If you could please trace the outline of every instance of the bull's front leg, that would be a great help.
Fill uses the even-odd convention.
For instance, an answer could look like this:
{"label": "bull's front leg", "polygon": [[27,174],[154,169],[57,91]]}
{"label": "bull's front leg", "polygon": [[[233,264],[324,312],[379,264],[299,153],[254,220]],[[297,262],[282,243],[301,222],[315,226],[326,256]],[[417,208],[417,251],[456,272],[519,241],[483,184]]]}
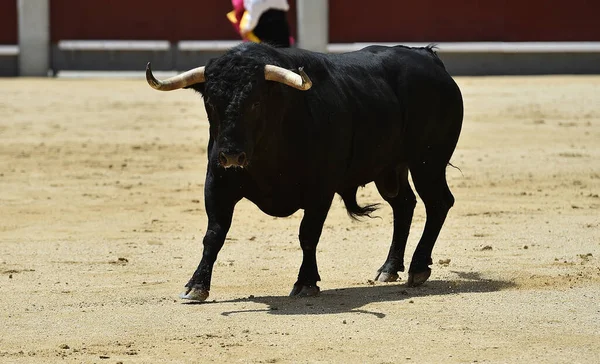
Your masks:
{"label": "bull's front leg", "polygon": [[316,282],[321,280],[318,271],[316,256],[316,249],[331,202],[329,199],[329,203],[323,206],[314,208],[306,208],[301,224],[299,234],[299,239],[303,254],[303,260],[299,271],[298,278],[291,291],[289,296],[314,296],[318,294],[320,290]]}
{"label": "bull's front leg", "polygon": [[210,170],[207,175],[205,187],[205,204],[208,217],[208,226],[203,241],[203,251],[202,258],[196,270],[187,284],[185,292],[180,295],[181,298],[198,301],[204,301],[208,298],[210,289],[213,267],[218,254],[224,243],[228,231],[231,225],[232,218],[235,204],[240,200],[234,197],[230,191],[216,182],[217,178],[211,175]]}

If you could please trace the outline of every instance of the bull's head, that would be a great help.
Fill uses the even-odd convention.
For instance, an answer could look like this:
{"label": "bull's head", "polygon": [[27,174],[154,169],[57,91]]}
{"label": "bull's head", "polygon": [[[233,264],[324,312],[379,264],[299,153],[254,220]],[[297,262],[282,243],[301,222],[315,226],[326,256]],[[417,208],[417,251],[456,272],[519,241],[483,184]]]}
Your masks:
{"label": "bull's head", "polygon": [[[240,92],[241,96],[231,97],[235,90],[229,90],[229,96],[220,101],[218,96],[213,101],[211,95],[204,95],[206,109],[211,125],[211,138],[216,144],[216,150],[214,150],[219,165],[226,168],[233,167],[245,167],[249,162],[254,146],[253,139],[257,137],[252,134],[253,124],[258,124],[266,115],[256,110],[259,103],[252,99],[259,97],[248,91]],[[206,83],[205,67],[199,67],[164,80],[157,80],[153,75],[149,62],[146,71],[146,78],[149,85],[153,88],[160,91],[169,91]],[[284,68],[272,65],[264,65],[264,80],[273,81],[304,91],[310,89],[313,84],[302,68],[298,68],[299,74]]]}

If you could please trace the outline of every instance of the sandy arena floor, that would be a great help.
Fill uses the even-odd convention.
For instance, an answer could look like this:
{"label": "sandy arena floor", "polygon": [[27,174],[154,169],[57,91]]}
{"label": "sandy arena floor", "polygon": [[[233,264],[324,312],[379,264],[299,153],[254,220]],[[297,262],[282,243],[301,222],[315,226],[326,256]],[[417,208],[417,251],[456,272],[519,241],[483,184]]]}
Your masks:
{"label": "sandy arena floor", "polygon": [[[0,79],[0,357],[2,363],[94,362],[103,363],[212,362],[303,363],[328,362],[351,363],[599,363],[600,351],[600,77],[509,77],[501,78],[457,78],[465,98],[466,113],[462,135],[452,161],[461,171],[449,167],[447,173],[456,201],[434,251],[433,275],[425,286],[411,290],[402,283],[383,284],[371,282],[386,256],[391,236],[391,209],[386,205],[377,213],[382,218],[352,223],[338,198],[330,212],[318,251],[322,295],[312,299],[287,298],[302,259],[297,236],[301,212],[285,219],[268,217],[246,200],[238,204],[231,231],[214,271],[211,295],[207,304],[186,304],[177,297],[198,263],[206,220],[203,197],[208,126],[200,96],[188,90],[162,94],[150,89],[143,80]],[[418,203],[407,251],[409,260],[424,223],[424,207]],[[382,202],[372,184],[359,192],[359,203]]]}

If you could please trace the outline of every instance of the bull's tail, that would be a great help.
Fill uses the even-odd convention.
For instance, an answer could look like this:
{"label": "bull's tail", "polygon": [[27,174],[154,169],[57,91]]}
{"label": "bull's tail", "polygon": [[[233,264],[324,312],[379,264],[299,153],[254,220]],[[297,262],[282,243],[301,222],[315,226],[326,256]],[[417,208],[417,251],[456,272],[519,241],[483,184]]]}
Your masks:
{"label": "bull's tail", "polygon": [[379,204],[369,204],[362,207],[358,205],[356,198],[357,188],[351,190],[344,193],[339,193],[345,205],[347,212],[350,217],[355,220],[360,220],[361,217],[372,217],[371,213],[377,210]]}

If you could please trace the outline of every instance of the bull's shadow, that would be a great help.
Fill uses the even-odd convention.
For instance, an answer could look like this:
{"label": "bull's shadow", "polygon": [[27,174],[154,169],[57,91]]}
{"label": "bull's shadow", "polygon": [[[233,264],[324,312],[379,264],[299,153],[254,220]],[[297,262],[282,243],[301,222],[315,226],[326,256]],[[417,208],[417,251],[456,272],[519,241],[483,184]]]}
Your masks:
{"label": "bull's shadow", "polygon": [[415,297],[433,296],[464,293],[478,293],[493,292],[517,286],[510,281],[494,280],[481,278],[479,273],[471,272],[452,272],[459,276],[459,280],[434,280],[426,282],[423,286],[415,288],[409,288],[402,282],[386,284],[379,283],[371,285],[366,283],[362,286],[324,290],[317,297],[301,298],[282,296],[262,296],[246,298],[224,302],[253,302],[268,305],[266,309],[255,309],[223,312],[222,315],[227,316],[244,313],[261,312],[267,312],[274,315],[313,315],[346,313],[351,312],[355,313],[370,314],[380,318],[384,318],[386,314],[360,309],[365,305],[377,302],[388,302],[408,300]]}

